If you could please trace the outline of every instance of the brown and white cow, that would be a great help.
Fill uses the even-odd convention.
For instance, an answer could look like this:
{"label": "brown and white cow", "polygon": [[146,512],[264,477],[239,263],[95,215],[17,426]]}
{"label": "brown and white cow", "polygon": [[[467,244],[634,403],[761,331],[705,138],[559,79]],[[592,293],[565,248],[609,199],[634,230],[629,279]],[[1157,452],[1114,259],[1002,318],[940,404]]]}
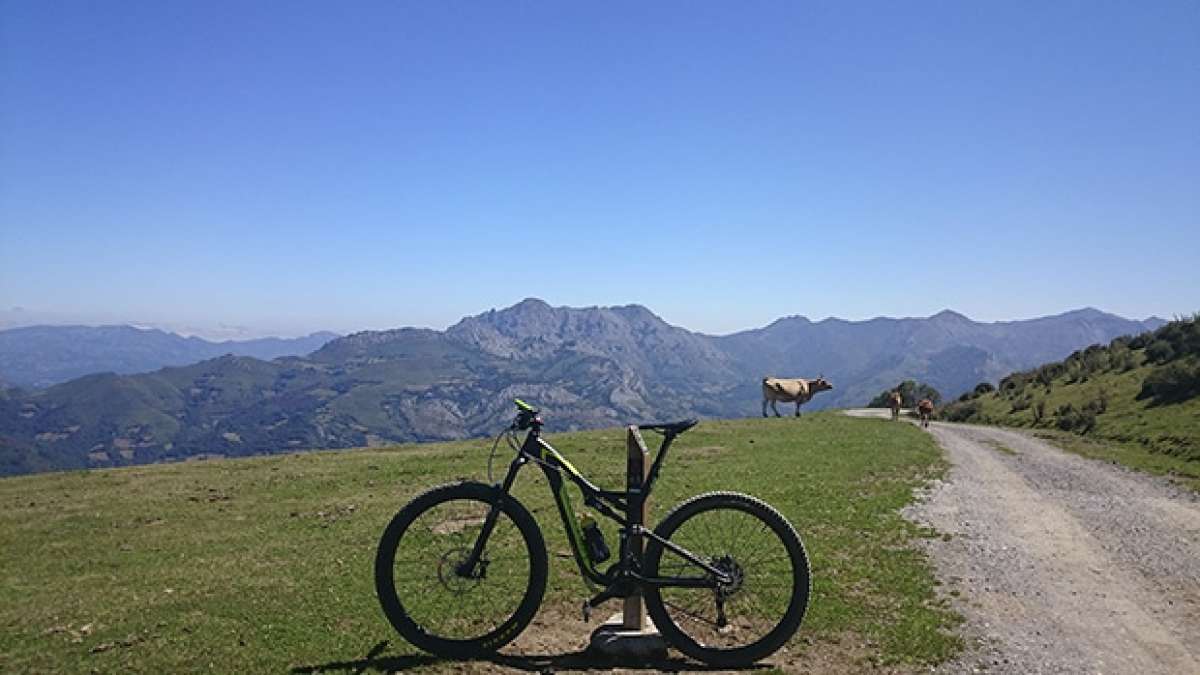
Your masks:
{"label": "brown and white cow", "polygon": [[930,420],[934,412],[934,404],[930,399],[926,398],[918,402],[917,408],[920,419],[921,426],[924,428],[928,428]]}
{"label": "brown and white cow", "polygon": [[762,390],[763,394],[762,411],[763,417],[767,417],[767,406],[769,402],[776,417],[781,416],[775,404],[779,401],[796,403],[796,416],[800,416],[800,406],[810,400],[816,393],[832,389],[833,385],[822,377],[810,380],[797,378],[790,379],[770,377],[764,377],[762,381]]}
{"label": "brown and white cow", "polygon": [[891,418],[893,421],[898,419],[899,417],[900,410],[903,404],[903,397],[899,391],[892,391],[888,398],[888,403],[891,410]]}

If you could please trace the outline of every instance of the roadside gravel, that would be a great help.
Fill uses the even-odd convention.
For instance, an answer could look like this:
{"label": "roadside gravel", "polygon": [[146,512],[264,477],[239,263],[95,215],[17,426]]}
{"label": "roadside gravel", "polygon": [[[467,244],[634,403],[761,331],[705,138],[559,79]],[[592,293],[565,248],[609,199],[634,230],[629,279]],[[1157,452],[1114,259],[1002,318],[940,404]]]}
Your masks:
{"label": "roadside gravel", "polygon": [[1070,454],[1023,433],[1006,429],[934,423],[929,431],[945,449],[953,466],[946,481],[931,486],[904,515],[949,536],[927,540],[925,545],[934,562],[944,592],[967,619],[963,631],[969,646],[963,658],[938,668],[939,672],[1200,674],[1200,502],[1196,495],[1159,479]]}

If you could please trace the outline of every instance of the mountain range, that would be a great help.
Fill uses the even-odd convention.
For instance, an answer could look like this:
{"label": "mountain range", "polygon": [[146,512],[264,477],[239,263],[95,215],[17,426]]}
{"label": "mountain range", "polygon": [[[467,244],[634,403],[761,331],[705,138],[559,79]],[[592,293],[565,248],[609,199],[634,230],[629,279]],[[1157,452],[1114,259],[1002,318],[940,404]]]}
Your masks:
{"label": "mountain range", "polygon": [[329,332],[320,332],[297,338],[265,338],[249,340],[212,342],[196,337],[186,337],[160,330],[118,326],[31,326],[0,331],[0,380],[12,386],[41,388],[99,372],[128,374],[153,371],[166,366],[181,366],[227,354],[247,356],[268,360],[283,356],[308,354],[339,335]]}
{"label": "mountain range", "polygon": [[231,355],[139,375],[93,374],[36,391],[0,390],[0,473],[128,464],[213,455],[240,455],[470,437],[494,433],[508,422],[513,396],[541,405],[552,431],[692,416],[731,417],[759,414],[759,383],[764,375],[828,377],[836,388],[815,398],[810,408],[863,404],[878,391],[903,379],[922,379],[952,397],[982,381],[1062,357],[1083,346],[1157,328],[1162,320],[1132,321],[1090,308],[1027,321],[980,323],[948,310],[927,318],[811,321],[799,316],[783,318],[763,328],[721,336],[704,335],[668,324],[643,306],[568,308],[529,298],[513,306],[465,318],[445,331],[408,328],[357,333],[332,340],[307,356],[286,356],[270,360]]}

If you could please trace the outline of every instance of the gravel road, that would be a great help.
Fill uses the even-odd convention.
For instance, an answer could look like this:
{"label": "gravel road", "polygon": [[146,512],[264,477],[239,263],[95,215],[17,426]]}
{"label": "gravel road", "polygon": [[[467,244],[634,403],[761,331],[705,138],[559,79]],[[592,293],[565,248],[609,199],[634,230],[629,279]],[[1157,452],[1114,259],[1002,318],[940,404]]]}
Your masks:
{"label": "gravel road", "polygon": [[[962,659],[939,668],[940,672],[1200,674],[1200,498],[1159,479],[1066,453],[1027,434],[1007,429],[936,423],[929,429],[954,464],[946,481],[931,486],[904,515],[950,536],[926,541],[945,593],[968,620],[962,630],[969,647]],[[877,412],[850,411],[863,417]]]}

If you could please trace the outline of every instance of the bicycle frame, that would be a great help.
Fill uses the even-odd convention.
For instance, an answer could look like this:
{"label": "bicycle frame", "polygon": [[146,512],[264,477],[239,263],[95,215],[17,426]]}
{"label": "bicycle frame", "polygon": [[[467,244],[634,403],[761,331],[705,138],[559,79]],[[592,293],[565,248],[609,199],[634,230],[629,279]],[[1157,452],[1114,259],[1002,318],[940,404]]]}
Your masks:
{"label": "bicycle frame", "polygon": [[[522,466],[532,461],[540,466],[548,481],[580,572],[589,583],[602,585],[606,589],[587,603],[592,606],[614,597],[627,597],[642,587],[689,587],[716,588],[719,583],[730,583],[728,575],[689,551],[650,532],[641,521],[644,502],[648,497],[675,435],[667,432],[642,486],[624,491],[605,490],[588,481],[565,457],[540,436],[540,422],[534,421],[501,483],[497,485],[497,503],[490,509],[471,554],[459,568],[459,574],[474,574],[499,513],[499,502],[507,497]],[[617,560],[604,572],[599,571],[586,553],[583,534],[573,512],[564,476],[581,490],[585,505],[620,525],[621,538]],[[649,537],[703,570],[706,575],[690,577],[649,577],[642,574],[642,547],[628,546],[633,537]]]}

